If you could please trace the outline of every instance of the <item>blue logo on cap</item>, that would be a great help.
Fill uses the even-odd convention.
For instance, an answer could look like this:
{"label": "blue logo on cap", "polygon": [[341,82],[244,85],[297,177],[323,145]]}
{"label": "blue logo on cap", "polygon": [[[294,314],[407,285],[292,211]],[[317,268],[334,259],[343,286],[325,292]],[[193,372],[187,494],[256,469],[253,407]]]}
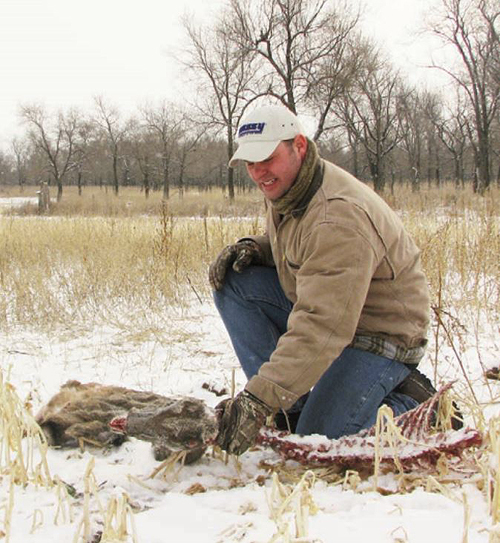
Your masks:
{"label": "blue logo on cap", "polygon": [[241,126],[238,133],[238,137],[240,138],[247,135],[258,134],[262,134],[263,131],[266,123],[262,122],[263,123],[249,123]]}

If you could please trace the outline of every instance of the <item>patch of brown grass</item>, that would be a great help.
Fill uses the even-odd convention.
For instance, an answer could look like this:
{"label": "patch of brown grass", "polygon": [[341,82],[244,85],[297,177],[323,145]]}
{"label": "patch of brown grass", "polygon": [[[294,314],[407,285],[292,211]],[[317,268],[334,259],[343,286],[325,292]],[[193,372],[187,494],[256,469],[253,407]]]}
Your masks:
{"label": "patch of brown grass", "polygon": [[[166,207],[169,213],[178,216],[252,216],[263,212],[263,196],[256,190],[238,193],[235,202],[231,202],[226,193],[219,190],[202,191],[194,190],[185,191],[182,199],[176,190],[172,191],[169,200],[164,200],[162,191],[151,191],[146,199],[144,191],[136,187],[122,187],[117,196],[110,187],[89,186],[84,188],[80,196],[76,186],[64,187],[63,197],[60,202],[55,202],[56,190],[51,186],[51,207],[48,216],[72,217],[120,217],[124,218],[142,215],[153,216],[161,215],[162,209]],[[12,198],[19,197],[29,197],[36,198],[38,187],[29,186],[22,191],[17,187],[11,187],[4,193],[0,192],[0,196]],[[38,215],[38,206],[36,201],[11,209],[10,214],[23,216]]]}

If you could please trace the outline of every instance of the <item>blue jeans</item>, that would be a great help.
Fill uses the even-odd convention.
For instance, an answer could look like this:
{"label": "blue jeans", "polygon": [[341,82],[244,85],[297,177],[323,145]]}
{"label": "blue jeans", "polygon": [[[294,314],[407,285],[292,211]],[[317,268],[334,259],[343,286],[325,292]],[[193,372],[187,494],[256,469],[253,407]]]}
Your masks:
{"label": "blue jeans", "polygon": [[[296,432],[303,435],[320,434],[332,438],[353,434],[375,424],[378,408],[383,404],[390,405],[395,417],[419,405],[413,398],[393,391],[411,371],[402,363],[364,351],[347,347],[325,372],[315,386],[296,403],[290,411],[301,410]],[[275,268],[251,265],[240,274],[228,269],[223,289],[214,293],[214,301],[228,332],[237,356],[247,379],[257,374],[261,365],[269,360],[281,335],[287,331],[287,321],[293,305],[286,297],[280,285]]]}

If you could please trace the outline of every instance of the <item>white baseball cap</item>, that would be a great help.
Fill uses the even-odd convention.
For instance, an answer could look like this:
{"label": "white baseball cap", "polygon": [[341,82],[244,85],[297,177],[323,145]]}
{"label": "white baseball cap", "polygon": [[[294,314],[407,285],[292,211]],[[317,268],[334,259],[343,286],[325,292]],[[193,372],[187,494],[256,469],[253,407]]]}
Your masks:
{"label": "white baseball cap", "polygon": [[298,118],[290,110],[283,106],[272,105],[260,107],[247,115],[240,123],[237,136],[238,148],[229,162],[229,167],[234,167],[238,160],[253,162],[259,162],[268,158],[274,151],[281,141],[293,139],[297,135],[305,133]]}

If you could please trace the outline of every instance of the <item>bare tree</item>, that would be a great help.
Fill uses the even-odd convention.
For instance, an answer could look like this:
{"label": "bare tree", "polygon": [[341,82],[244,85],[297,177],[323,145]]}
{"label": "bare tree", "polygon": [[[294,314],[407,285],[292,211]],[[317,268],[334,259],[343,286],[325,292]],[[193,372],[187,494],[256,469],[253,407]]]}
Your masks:
{"label": "bare tree", "polygon": [[401,139],[401,130],[397,107],[397,97],[401,98],[401,83],[398,74],[394,72],[390,66],[378,60],[378,55],[375,51],[373,58],[373,62],[365,67],[365,71],[358,80],[356,85],[336,101],[336,114],[346,125],[351,137],[360,144],[365,152],[375,190],[381,193],[384,189],[386,180],[386,161],[390,152],[394,149]]}
{"label": "bare tree", "polygon": [[424,140],[424,126],[425,120],[423,103],[425,96],[419,93],[416,89],[412,88],[404,91],[398,96],[398,115],[401,126],[401,146],[407,155],[411,182],[412,190],[416,191],[420,189],[420,185],[422,170],[422,159]]}
{"label": "bare tree", "polygon": [[42,106],[21,106],[21,117],[30,127],[29,136],[33,144],[45,157],[48,171],[54,179],[58,188],[57,201],[61,200],[63,192],[63,181],[67,173],[75,167],[74,159],[76,142],[81,119],[79,112],[73,109],[65,114],[61,112],[56,116],[56,121],[52,122]]}
{"label": "bare tree", "polygon": [[89,162],[93,154],[96,132],[94,124],[87,120],[82,120],[78,128],[78,135],[75,146],[74,159],[74,169],[76,170],[78,193],[80,197],[82,195],[83,177],[85,170],[88,174]]}
{"label": "bare tree", "polygon": [[470,124],[466,110],[458,97],[457,101],[449,105],[441,108],[437,115],[432,115],[428,116],[429,120],[432,124],[441,142],[452,157],[453,163],[454,182],[457,187],[464,184],[465,154],[467,148],[468,136],[468,127]]}
{"label": "bare tree", "polygon": [[473,114],[473,128],[471,140],[475,154],[477,178],[477,190],[482,192],[489,186],[492,178],[491,165],[491,134],[492,124],[498,111],[500,98],[500,84],[499,69],[500,47],[498,24],[500,17],[500,7],[497,0],[442,0],[442,11],[438,19],[430,25],[431,31],[456,52],[461,66],[461,70],[454,70],[445,66],[435,66],[447,73],[456,83],[469,103]]}
{"label": "bare tree", "polygon": [[[233,31],[234,23],[228,14],[222,14],[215,27],[211,28],[196,26],[190,19],[185,18],[183,23],[189,38],[190,45],[186,52],[184,63],[193,74],[203,74],[203,79],[198,79],[200,100],[197,107],[202,115],[206,120],[207,126],[224,132],[227,143],[227,153],[228,161],[234,153],[235,147],[234,135],[236,128],[248,102],[253,74],[252,57],[246,49],[241,48],[239,43],[235,41]],[[227,168],[227,181],[228,193],[230,200],[234,200],[234,172],[232,168]]]}
{"label": "bare tree", "polygon": [[180,127],[182,119],[175,105],[164,101],[158,107],[146,106],[141,109],[142,119],[145,126],[150,132],[156,136],[161,155],[161,171],[163,191],[163,198],[168,201],[170,193],[170,177],[171,161],[174,149],[174,143],[180,136]]}
{"label": "bare tree", "polygon": [[94,100],[96,108],[96,116],[95,120],[101,131],[101,133],[107,143],[112,159],[113,187],[116,195],[119,191],[119,184],[118,165],[120,157],[121,144],[126,136],[130,126],[122,120],[120,113],[116,108],[110,105],[101,97],[96,97]]}
{"label": "bare tree", "polygon": [[29,142],[27,138],[22,138],[14,137],[11,142],[11,148],[14,155],[15,168],[17,176],[17,181],[21,192],[25,191],[24,190],[24,186],[26,181],[26,175],[27,163],[29,156]]}
{"label": "bare tree", "polygon": [[205,130],[203,126],[195,122],[185,112],[181,122],[179,134],[181,134],[177,140],[176,149],[177,153],[176,154],[178,170],[178,181],[177,179],[179,197],[182,199],[184,195],[185,174],[190,156],[195,152],[200,141],[205,134]]}
{"label": "bare tree", "polygon": [[296,114],[299,104],[306,102],[313,85],[320,83],[331,86],[332,78],[344,69],[346,40],[357,24],[358,14],[353,15],[346,2],[336,1],[336,9],[331,8],[328,0],[230,0],[230,4],[235,17],[236,26],[232,35],[242,49],[252,52],[264,61],[259,76],[258,94],[274,96]]}
{"label": "bare tree", "polygon": [[[7,155],[7,154],[0,150],[0,184],[8,183],[9,179],[12,174],[12,166],[13,166],[12,162],[11,157]],[[22,184],[21,189],[22,191]]]}
{"label": "bare tree", "polygon": [[142,178],[142,186],[146,199],[149,198],[152,182],[154,167],[155,157],[158,153],[157,140],[154,133],[145,125],[137,121],[132,121],[129,133],[129,139],[128,144],[131,149],[131,153],[137,164]]}
{"label": "bare tree", "polygon": [[441,180],[441,172],[442,166],[443,146],[436,129],[436,125],[442,117],[442,110],[443,104],[439,99],[437,94],[429,93],[425,93],[425,98],[422,102],[422,107],[424,111],[424,117],[426,122],[423,125],[423,137],[426,148],[426,156],[425,161],[427,168],[427,182],[430,188],[433,179],[439,187]]}
{"label": "bare tree", "polygon": [[305,97],[307,105],[317,122],[313,139],[316,141],[324,135],[339,128],[336,123],[337,119],[332,113],[332,109],[337,99],[354,86],[357,79],[361,76],[370,57],[371,44],[354,31],[357,19],[353,19],[350,23],[327,29],[323,39],[337,43],[333,53],[310,65],[308,77],[308,87]]}

